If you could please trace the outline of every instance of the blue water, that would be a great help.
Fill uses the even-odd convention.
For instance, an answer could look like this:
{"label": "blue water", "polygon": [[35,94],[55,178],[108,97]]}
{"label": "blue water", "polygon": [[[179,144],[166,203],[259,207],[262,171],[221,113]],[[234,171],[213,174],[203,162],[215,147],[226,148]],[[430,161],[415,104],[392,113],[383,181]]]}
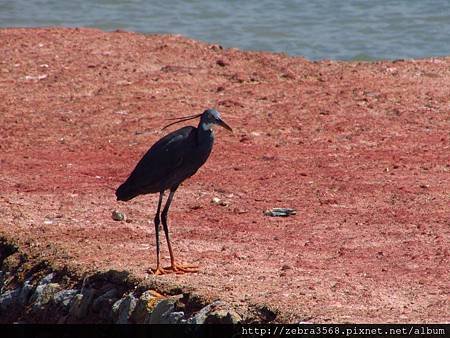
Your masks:
{"label": "blue water", "polygon": [[450,55],[450,0],[291,0],[169,0],[163,1],[129,0],[102,0],[98,1],[78,0],[71,1],[55,0],[0,0],[0,27],[25,27],[46,26],[95,27],[107,30],[122,29],[147,33],[174,33],[209,42],[249,50],[265,50],[305,56],[310,59],[395,59]]}

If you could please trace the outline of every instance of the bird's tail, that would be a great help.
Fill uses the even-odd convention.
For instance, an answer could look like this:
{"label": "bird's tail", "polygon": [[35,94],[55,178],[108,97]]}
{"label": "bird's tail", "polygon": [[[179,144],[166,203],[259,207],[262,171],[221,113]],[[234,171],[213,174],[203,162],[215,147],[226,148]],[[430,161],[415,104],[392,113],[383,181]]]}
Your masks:
{"label": "bird's tail", "polygon": [[124,182],[126,183],[121,184],[116,191],[116,196],[118,201],[128,201],[137,196],[138,194],[134,188],[127,183],[129,182]]}

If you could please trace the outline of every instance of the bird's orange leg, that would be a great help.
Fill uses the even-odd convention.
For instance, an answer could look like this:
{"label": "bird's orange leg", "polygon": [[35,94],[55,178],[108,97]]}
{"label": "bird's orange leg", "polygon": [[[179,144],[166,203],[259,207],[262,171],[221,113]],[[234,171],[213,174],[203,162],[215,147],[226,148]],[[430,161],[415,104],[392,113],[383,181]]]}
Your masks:
{"label": "bird's orange leg", "polygon": [[169,272],[165,269],[159,266],[157,266],[156,269],[150,269],[151,273],[155,275],[163,275],[168,273]]}
{"label": "bird's orange leg", "polygon": [[174,195],[176,188],[171,189],[169,196],[163,211],[161,215],[162,219],[163,227],[168,246],[170,256],[171,264],[170,269],[174,272],[179,274],[186,273],[190,273],[188,272],[194,273],[199,271],[198,266],[192,265],[186,265],[176,264],[173,253],[169,236],[167,221],[167,216],[170,205]]}
{"label": "bird's orange leg", "polygon": [[166,237],[168,245],[171,262],[171,265],[170,269],[174,272],[178,274],[187,273],[194,273],[199,271],[199,266],[197,265],[183,265],[175,263],[174,255],[173,254],[170,241],[168,235]]}

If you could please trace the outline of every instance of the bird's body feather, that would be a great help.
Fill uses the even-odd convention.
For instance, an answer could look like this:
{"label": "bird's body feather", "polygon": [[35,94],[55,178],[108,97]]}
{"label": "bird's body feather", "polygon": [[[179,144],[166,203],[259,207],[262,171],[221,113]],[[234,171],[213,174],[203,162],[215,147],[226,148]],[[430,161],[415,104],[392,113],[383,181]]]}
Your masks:
{"label": "bird's body feather", "polygon": [[116,193],[118,199],[126,201],[143,194],[162,192],[168,189],[175,188],[183,181],[196,173],[199,168],[203,165],[208,158],[212,149],[214,138],[211,130],[205,130],[191,126],[187,126],[168,134],[155,143],[147,152],[138,163],[128,178],[118,189]]}
{"label": "bird's body feather", "polygon": [[[221,119],[219,112],[214,109],[207,109],[201,114],[187,116],[174,119],[178,121],[168,124],[164,129],[174,124],[201,117],[197,128],[190,126],[181,128],[165,136],[155,143],[140,160],[128,178],[116,191],[117,200],[127,201],[141,194],[159,193],[158,205],[154,220],[156,241],[156,269],[151,270],[155,275],[168,273],[168,269],[160,267],[160,257],[159,234],[161,221],[168,246],[171,263],[170,270],[175,273],[198,272],[198,266],[181,265],[176,263],[170,242],[167,218],[169,209],[176,190],[183,181],[195,174],[200,167],[206,162],[211,152],[214,141],[214,136],[212,130],[212,125],[218,125],[232,132],[232,128]],[[170,190],[165,206],[161,209],[164,191]]]}

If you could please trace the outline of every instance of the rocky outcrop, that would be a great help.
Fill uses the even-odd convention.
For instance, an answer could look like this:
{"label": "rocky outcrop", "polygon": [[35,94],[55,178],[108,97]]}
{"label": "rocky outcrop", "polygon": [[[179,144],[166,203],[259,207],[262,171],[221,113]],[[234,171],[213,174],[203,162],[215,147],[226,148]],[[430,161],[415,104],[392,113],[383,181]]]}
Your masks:
{"label": "rocky outcrop", "polygon": [[220,301],[216,301],[210,304],[199,303],[198,298],[185,293],[173,294],[163,294],[155,290],[134,287],[125,283],[120,283],[122,272],[109,271],[103,274],[101,279],[98,275],[87,276],[80,280],[75,279],[71,276],[65,275],[65,271],[56,271],[41,263],[34,265],[27,261],[27,257],[11,247],[6,248],[4,243],[0,243],[1,250],[0,263],[0,323],[113,323],[122,324],[135,323],[158,324],[177,324],[190,323],[194,324],[213,323],[238,323],[242,321],[241,316],[231,307]]}

